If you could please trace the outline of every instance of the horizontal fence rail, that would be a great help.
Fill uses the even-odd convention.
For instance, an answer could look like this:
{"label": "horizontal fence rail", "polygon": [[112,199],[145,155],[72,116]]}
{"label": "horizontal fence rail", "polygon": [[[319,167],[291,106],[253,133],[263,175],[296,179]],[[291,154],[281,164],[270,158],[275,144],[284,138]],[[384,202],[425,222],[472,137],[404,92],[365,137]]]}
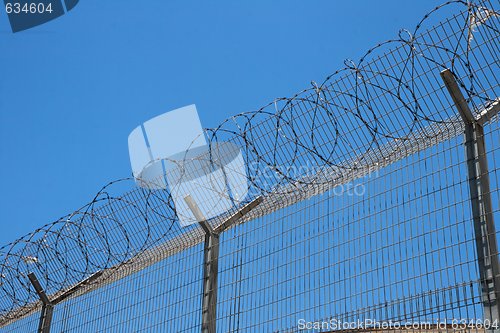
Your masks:
{"label": "horizontal fence rail", "polygon": [[[485,255],[478,252],[478,238],[496,239],[500,214],[500,136],[498,116],[500,89],[498,78],[500,43],[498,2],[485,1],[450,1],[430,11],[412,30],[401,30],[398,37],[372,47],[358,61],[346,60],[344,68],[291,97],[277,99],[258,110],[237,115],[206,131],[212,149],[198,159],[217,169],[225,153],[222,143],[231,142],[240,148],[245,164],[246,199],[222,215],[181,228],[170,191],[136,186],[131,178],[108,183],[86,206],[7,245],[0,249],[0,332],[37,331],[44,306],[51,308],[51,332],[139,332],[162,331],[172,332],[201,331],[205,327],[222,332],[297,332],[307,329],[318,332],[354,329],[339,324],[369,320],[373,325],[386,321],[412,323],[441,320],[452,326],[454,320],[470,320],[473,330],[482,330],[479,320],[492,319],[484,310],[494,299],[485,300],[484,287],[500,276],[486,276],[481,262],[498,262],[497,248]],[[207,279],[204,243],[207,229],[218,230],[216,303],[208,323],[203,303]],[[488,161],[488,192],[479,194],[492,200],[487,212],[475,213],[470,158]],[[485,151],[475,155],[466,154],[464,135],[473,124],[484,129],[474,142],[484,142]],[[441,74],[443,70],[463,96],[463,103],[470,109],[470,123],[465,123]],[[477,222],[485,214],[494,228],[478,236]],[[193,180],[200,170],[183,170],[182,179]],[[217,197],[206,197],[196,204],[216,202]],[[241,211],[251,203],[252,209]]]}

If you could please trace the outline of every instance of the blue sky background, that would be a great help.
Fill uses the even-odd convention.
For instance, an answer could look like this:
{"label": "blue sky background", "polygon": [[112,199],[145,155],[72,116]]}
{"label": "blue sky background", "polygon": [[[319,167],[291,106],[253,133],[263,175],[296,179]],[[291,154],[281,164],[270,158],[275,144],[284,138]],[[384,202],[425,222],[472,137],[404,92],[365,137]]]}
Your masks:
{"label": "blue sky background", "polygon": [[192,103],[197,104],[203,126],[212,127],[233,114],[256,109],[277,97],[288,96],[308,86],[311,80],[321,81],[329,74],[342,66],[345,58],[356,59],[377,42],[396,37],[400,28],[413,28],[426,12],[443,1],[284,1],[219,1],[210,3],[199,1],[118,1],[82,0],[76,8],[59,19],[27,31],[12,34],[4,10],[0,14],[0,151],[2,183],[0,195],[0,246],[9,242],[84,205],[105,182],[131,175],[127,146],[127,136],[135,126],[159,114]]}

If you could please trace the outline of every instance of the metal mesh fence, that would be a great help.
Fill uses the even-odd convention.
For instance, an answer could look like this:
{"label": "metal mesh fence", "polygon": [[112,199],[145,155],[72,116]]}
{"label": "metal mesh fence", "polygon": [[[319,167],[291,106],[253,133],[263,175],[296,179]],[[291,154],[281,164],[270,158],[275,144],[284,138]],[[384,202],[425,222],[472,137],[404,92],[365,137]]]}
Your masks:
{"label": "metal mesh fence", "polygon": [[[492,197],[491,218],[500,228],[500,133],[498,117],[499,21],[498,3],[451,1],[429,12],[413,31],[401,30],[399,38],[382,43],[369,50],[358,62],[346,61],[346,67],[291,98],[278,99],[261,109],[232,117],[215,129],[206,130],[212,149],[197,161],[202,169],[205,161],[217,167],[229,141],[240,148],[245,161],[245,179],[248,195],[243,205],[262,197],[261,203],[220,234],[216,312],[217,332],[297,332],[307,329],[317,332],[362,328],[339,326],[360,321],[411,323],[495,318],[486,312],[484,290],[497,276],[485,277],[478,264],[482,259],[471,201],[471,184],[463,133],[467,129],[439,73],[449,68],[475,118],[483,120],[490,185],[486,195]],[[53,305],[52,332],[192,332],[203,330],[204,305],[205,231],[198,223],[180,228],[171,191],[136,187],[122,195],[128,180],[108,184],[87,206],[0,249],[0,332],[37,332],[43,304],[27,274],[34,272]],[[208,221],[215,230],[243,206],[237,204],[228,212]],[[181,170],[185,179],[190,179],[201,170]],[[498,263],[496,247],[487,259]],[[209,197],[199,198],[198,204],[217,201]],[[482,330],[476,322],[471,329]]]}

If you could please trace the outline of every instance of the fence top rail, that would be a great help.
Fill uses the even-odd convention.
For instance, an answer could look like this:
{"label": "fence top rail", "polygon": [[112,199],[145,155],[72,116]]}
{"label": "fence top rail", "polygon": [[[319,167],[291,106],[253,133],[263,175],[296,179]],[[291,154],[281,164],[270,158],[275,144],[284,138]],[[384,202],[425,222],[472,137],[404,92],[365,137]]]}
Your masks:
{"label": "fence top rail", "polygon": [[[237,223],[244,223],[358,178],[417,152],[459,135],[463,130],[463,122],[456,113],[439,75],[443,69],[449,68],[458,82],[468,103],[477,115],[498,102],[500,87],[495,75],[499,66],[498,56],[491,45],[500,45],[499,21],[500,13],[488,0],[472,2],[458,0],[447,2],[433,9],[411,30],[401,30],[397,38],[381,43],[370,49],[357,61],[346,60],[345,67],[330,75],[321,83],[312,82],[310,87],[289,98],[279,98],[258,110],[237,115],[225,120],[216,128],[205,130],[212,148],[218,142],[231,142],[240,147],[245,163],[248,192],[247,203],[260,195],[264,202]],[[92,290],[144,268],[164,258],[202,242],[203,231],[196,225],[181,228],[178,223],[173,201],[168,190],[150,190],[138,187],[124,192],[132,180],[127,178],[109,183],[101,189],[91,202],[74,212],[0,248],[0,325],[5,325],[38,308],[36,291],[29,284],[28,273],[34,272],[48,295],[56,297],[97,272],[104,272],[75,295]],[[225,215],[209,221],[215,225],[222,223]],[[206,157],[212,163],[217,163],[209,149]]]}

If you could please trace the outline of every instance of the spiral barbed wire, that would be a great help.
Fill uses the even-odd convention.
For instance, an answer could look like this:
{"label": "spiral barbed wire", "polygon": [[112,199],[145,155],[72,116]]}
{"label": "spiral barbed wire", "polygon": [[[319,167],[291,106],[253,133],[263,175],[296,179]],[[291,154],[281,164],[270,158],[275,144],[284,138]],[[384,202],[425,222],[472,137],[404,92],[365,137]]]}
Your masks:
{"label": "spiral barbed wire", "polygon": [[[310,185],[328,185],[333,179],[364,168],[371,168],[382,161],[394,161],[391,151],[386,148],[388,144],[412,144],[416,135],[431,140],[445,130],[458,135],[462,128],[439,79],[439,72],[447,68],[453,72],[472,108],[480,110],[498,101],[499,91],[499,11],[488,1],[472,2],[457,0],[447,2],[433,9],[411,30],[401,30],[397,38],[381,43],[370,49],[357,61],[346,60],[343,68],[330,75],[321,83],[311,82],[311,86],[290,97],[276,99],[260,109],[228,118],[217,127],[205,130],[211,146],[219,142],[232,142],[240,147],[245,161],[249,193],[248,198],[276,193],[289,194],[307,190]],[[78,210],[42,227],[7,245],[0,248],[0,317],[11,319],[23,314],[17,310],[37,302],[38,298],[27,277],[29,272],[36,272],[48,295],[56,295],[97,272],[120,267],[148,249],[189,232],[194,226],[180,229],[172,197],[168,190],[155,190],[134,186],[134,178],[124,178],[105,185],[90,202]],[[454,7],[454,15],[447,18],[445,8]],[[113,189],[125,186],[133,189],[124,193]]]}

